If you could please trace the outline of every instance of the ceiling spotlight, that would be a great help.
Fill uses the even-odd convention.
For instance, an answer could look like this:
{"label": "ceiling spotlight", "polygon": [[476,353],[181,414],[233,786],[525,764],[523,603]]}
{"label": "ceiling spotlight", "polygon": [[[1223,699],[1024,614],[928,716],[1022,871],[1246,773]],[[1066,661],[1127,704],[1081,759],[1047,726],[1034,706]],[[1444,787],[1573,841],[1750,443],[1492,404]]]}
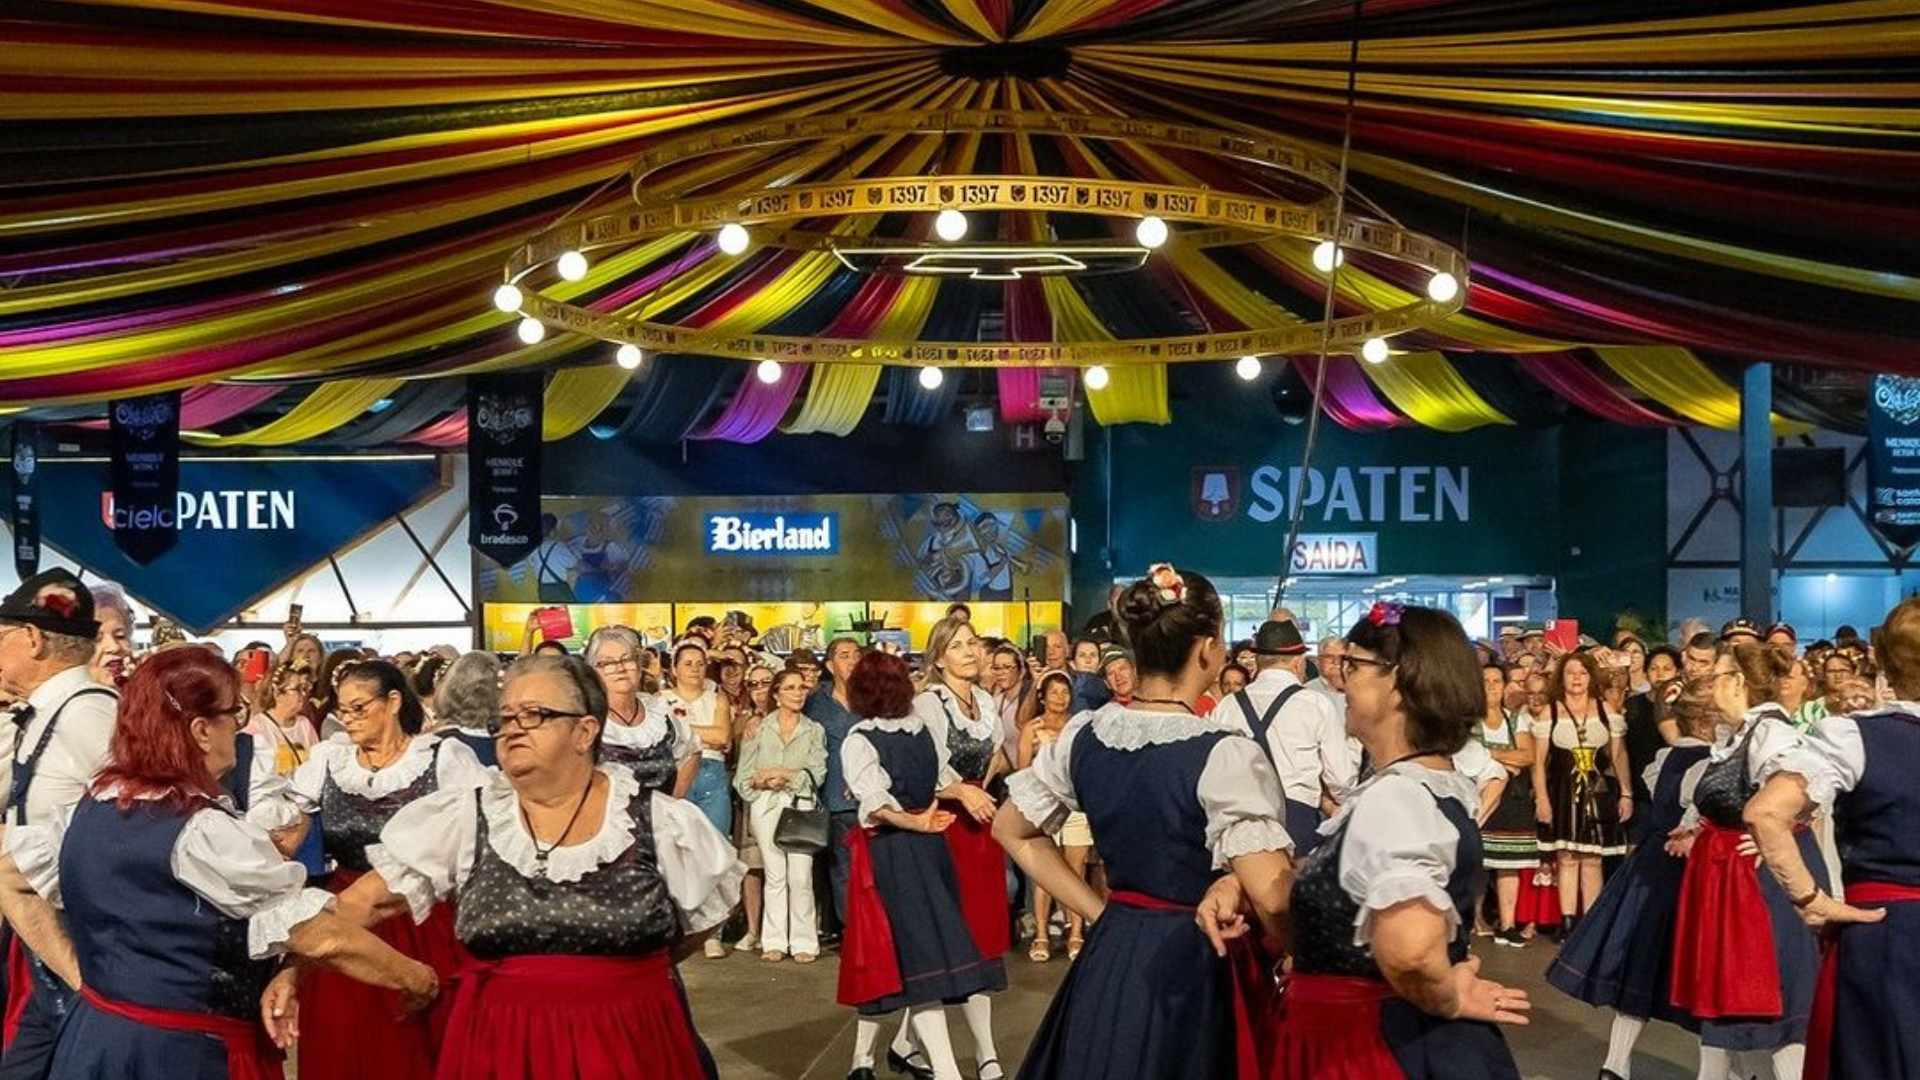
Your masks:
{"label": "ceiling spotlight", "polygon": [[1235,365],[1235,372],[1242,380],[1250,382],[1256,380],[1261,374],[1263,369],[1259,356],[1247,355],[1239,358]]}
{"label": "ceiling spotlight", "polygon": [[1136,226],[1136,238],[1139,244],[1150,249],[1158,249],[1168,240],[1169,232],[1166,222],[1158,216],[1149,215],[1139,220]]}
{"label": "ceiling spotlight", "polygon": [[1361,355],[1364,360],[1371,364],[1379,364],[1385,362],[1389,356],[1389,347],[1384,338],[1368,338],[1362,345]]}
{"label": "ceiling spotlight", "polygon": [[588,270],[588,262],[584,254],[576,250],[567,250],[559,256],[556,266],[559,277],[570,282],[576,282],[584,279]]}
{"label": "ceiling spotlight", "polygon": [[949,242],[958,242],[966,236],[968,229],[968,221],[964,213],[956,209],[947,208],[939,211],[934,222],[935,232],[940,239]]}
{"label": "ceiling spotlight", "polygon": [[1315,246],[1312,253],[1312,262],[1315,268],[1322,273],[1331,273],[1337,266],[1344,265],[1345,259],[1344,249],[1339,248],[1332,240],[1324,240]]}
{"label": "ceiling spotlight", "polygon": [[770,385],[778,383],[782,376],[782,367],[778,362],[772,359],[764,359],[756,366],[755,373],[760,382]]}
{"label": "ceiling spotlight", "polygon": [[742,254],[750,247],[751,239],[748,231],[742,224],[730,222],[721,227],[717,235],[717,243],[720,250],[726,255],[735,256]]}
{"label": "ceiling spotlight", "polygon": [[502,312],[514,312],[519,310],[524,298],[521,290],[515,284],[507,283],[498,287],[493,294],[492,301],[495,307]]}
{"label": "ceiling spotlight", "polygon": [[644,357],[642,350],[636,345],[629,343],[623,343],[617,349],[615,355],[616,363],[622,368],[630,371],[638,368],[643,361]]}
{"label": "ceiling spotlight", "polygon": [[522,318],[517,327],[517,333],[519,340],[526,344],[531,345],[541,342],[546,334],[546,326],[538,320],[531,318]]}
{"label": "ceiling spotlight", "polygon": [[1084,374],[1084,384],[1090,390],[1102,390],[1108,386],[1110,378],[1107,368],[1099,365],[1088,367]]}
{"label": "ceiling spotlight", "polygon": [[1460,287],[1459,280],[1453,275],[1444,271],[1435,274],[1430,280],[1427,287],[1427,293],[1431,300],[1441,303],[1449,302],[1459,295]]}
{"label": "ceiling spotlight", "polygon": [[925,366],[920,369],[918,376],[919,385],[924,389],[930,391],[938,389],[944,383],[944,373],[941,368],[934,366]]}

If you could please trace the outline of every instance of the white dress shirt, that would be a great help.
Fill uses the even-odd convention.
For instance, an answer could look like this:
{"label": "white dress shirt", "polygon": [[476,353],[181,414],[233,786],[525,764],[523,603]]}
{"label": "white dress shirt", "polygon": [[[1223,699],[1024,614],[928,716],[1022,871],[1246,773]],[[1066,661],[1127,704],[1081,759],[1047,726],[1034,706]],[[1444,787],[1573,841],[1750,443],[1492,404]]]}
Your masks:
{"label": "white dress shirt", "polygon": [[[1318,808],[1323,784],[1336,802],[1343,800],[1357,780],[1357,764],[1350,750],[1342,714],[1326,694],[1309,691],[1294,694],[1274,719],[1266,735],[1267,747],[1280,777],[1287,800]],[[1258,715],[1262,715],[1285,690],[1300,683],[1292,673],[1278,667],[1263,669],[1244,691]],[[1236,696],[1231,694],[1217,705],[1208,718],[1251,734],[1251,726]]]}
{"label": "white dress shirt", "polygon": [[[26,795],[26,821],[32,825],[51,820],[61,811],[76,805],[94,776],[106,764],[117,715],[117,694],[89,693],[70,701],[83,689],[107,689],[94,682],[84,664],[55,674],[32,692],[26,702],[35,710],[14,753],[13,762],[26,762],[57,713],[60,717],[50,742],[37,763],[35,775]],[[7,786],[11,808],[11,767],[0,783]],[[12,738],[18,729],[0,732],[0,738]]]}

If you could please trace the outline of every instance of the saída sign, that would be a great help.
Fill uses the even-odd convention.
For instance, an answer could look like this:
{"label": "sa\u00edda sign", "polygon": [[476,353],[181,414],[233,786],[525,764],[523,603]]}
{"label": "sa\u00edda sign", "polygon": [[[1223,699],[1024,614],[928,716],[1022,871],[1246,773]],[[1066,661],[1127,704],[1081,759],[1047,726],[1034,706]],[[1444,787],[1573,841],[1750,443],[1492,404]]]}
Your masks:
{"label": "sa\u00edda sign", "polygon": [[[202,634],[329,557],[356,544],[447,487],[442,462],[431,457],[308,460],[184,459],[179,462],[179,490],[170,503],[123,509],[116,506],[106,462],[43,460],[40,511],[44,540],[96,575],[117,582],[137,599]],[[177,543],[144,565],[128,557],[115,542],[116,525],[177,530]]]}

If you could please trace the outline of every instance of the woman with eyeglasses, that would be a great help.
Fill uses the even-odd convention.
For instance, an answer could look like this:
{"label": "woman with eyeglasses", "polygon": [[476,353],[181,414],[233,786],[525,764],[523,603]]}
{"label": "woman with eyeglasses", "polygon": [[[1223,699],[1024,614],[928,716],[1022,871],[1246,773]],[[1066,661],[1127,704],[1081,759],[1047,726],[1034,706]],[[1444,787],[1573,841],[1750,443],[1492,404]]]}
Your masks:
{"label": "woman with eyeglasses", "polygon": [[[708,654],[705,646],[689,639],[673,648],[669,686],[658,695],[658,702],[671,718],[688,726],[698,742],[700,759],[686,796],[724,836],[733,834],[732,791],[726,759],[734,744],[730,704],[708,680]],[[722,959],[727,952],[716,935],[705,942],[705,954],[708,959]]]}
{"label": "woman with eyeglasses", "polygon": [[[124,688],[109,766],[93,779],[86,796],[54,821],[9,829],[0,904],[28,946],[83,996],[62,1027],[49,1075],[60,1080],[279,1076],[279,1060],[259,1041],[258,998],[283,954],[398,992],[409,1009],[434,999],[436,974],[329,911],[329,895],[307,887],[301,867],[285,861],[266,834],[224,805],[220,776],[236,767],[236,734],[246,708],[237,674],[209,650],[187,647],[157,653],[140,665]],[[64,930],[47,905],[64,908]]]}
{"label": "woman with eyeglasses", "polygon": [[[736,951],[749,953],[762,951],[758,929],[762,923],[765,888],[765,859],[750,824],[749,815],[743,812],[736,815],[733,837],[741,860],[748,870],[742,886],[742,908],[746,930],[734,945]],[[775,710],[772,690],[777,673],[771,668],[757,662],[742,680],[745,705],[732,711],[735,745],[740,746],[757,732],[761,721]]]}
{"label": "woman with eyeglasses", "polygon": [[[1752,640],[1719,649],[1710,675],[1720,726],[1706,766],[1691,794],[1698,831],[1682,834],[1675,849],[1688,851],[1675,928],[1673,1003],[1701,1020],[1702,1077],[1726,1077],[1736,1053],[1770,1054],[1776,1079],[1799,1080],[1817,974],[1815,938],[1799,919],[1793,900],[1773,876],[1756,868],[1743,816],[1763,777],[1804,741],[1777,700],[1779,685],[1794,661],[1790,651]],[[1801,821],[1794,840],[1821,889],[1829,886],[1813,832]]]}
{"label": "woman with eyeglasses", "polygon": [[[437,790],[398,812],[367,853],[373,869],[338,898],[341,913],[365,925],[401,913],[423,923],[445,904],[454,903],[456,936],[473,961],[455,985],[437,1075],[444,1080],[557,1080],[596,1077],[696,1080],[715,1076],[672,968],[724,921],[737,901],[741,873],[731,845],[692,804],[641,787],[631,770],[598,763],[607,698],[593,670],[576,657],[528,656],[509,666],[495,724],[501,767],[481,788]],[[294,977],[282,976],[262,1002],[275,1041],[311,1047],[315,1034],[296,999]]]}
{"label": "woman with eyeglasses", "polygon": [[[1268,1074],[1274,1080],[1468,1080],[1518,1080],[1519,1074],[1498,1025],[1527,1023],[1527,992],[1482,978],[1469,948],[1483,852],[1473,815],[1479,799],[1475,782],[1455,770],[1451,757],[1465,745],[1486,706],[1478,661],[1460,624],[1445,611],[1380,602],[1346,634],[1347,731],[1361,741],[1376,769],[1343,800],[1290,890],[1291,972],[1285,977]],[[1217,923],[1215,901],[1237,889],[1223,884],[1202,908],[1202,917]]]}
{"label": "woman with eyeglasses", "polygon": [[630,768],[643,787],[682,798],[690,787],[699,764],[699,747],[686,721],[677,719],[640,691],[640,655],[643,649],[638,635],[626,627],[615,626],[598,629],[589,638],[582,655],[598,676],[607,694],[607,725],[603,734],[602,761]]}
{"label": "woman with eyeglasses", "polygon": [[242,731],[255,740],[256,751],[270,756],[275,772],[283,776],[290,775],[305,759],[318,738],[316,729],[303,713],[315,686],[315,673],[303,661],[288,661],[277,665],[267,678],[256,684],[254,715]]}
{"label": "woman with eyeglasses", "polygon": [[792,669],[779,674],[773,685],[774,713],[761,720],[755,732],[742,743],[735,784],[746,805],[749,824],[764,864],[765,881],[762,918],[757,928],[764,962],[778,962],[790,954],[797,964],[811,964],[817,959],[819,943],[815,922],[812,853],[782,851],[775,839],[782,813],[791,806],[813,806],[826,769],[825,730],[803,712],[808,695],[804,674]]}
{"label": "woman with eyeglasses", "polygon": [[[362,661],[347,669],[335,692],[335,712],[346,730],[317,745],[291,778],[294,795],[308,813],[317,813],[323,851],[328,864],[327,889],[339,894],[372,868],[367,852],[387,823],[404,808],[439,790],[468,791],[487,782],[488,772],[461,742],[423,733],[424,711],[400,669],[385,661]],[[310,982],[304,1026],[308,1037],[299,1062],[303,1080],[341,1080],[375,1075],[401,1080],[432,1076],[444,1006],[425,1019],[403,1019],[392,995],[327,972],[316,972]],[[377,933],[398,950],[449,977],[465,961],[454,942],[451,912],[442,910],[418,927],[398,920],[382,924]]]}
{"label": "woman with eyeglasses", "polygon": [[[1162,563],[1115,597],[1110,614],[1136,657],[1140,679],[1133,701],[1078,715],[1036,754],[1031,767],[1010,777],[1008,798],[995,819],[995,835],[1036,885],[1092,923],[1083,951],[1063,981],[1028,1051],[1020,1074],[1024,1080],[1089,1077],[1223,1077],[1257,1074],[1247,1030],[1237,1030],[1233,967],[1216,953],[1196,920],[1196,909],[1217,877],[1245,884],[1226,903],[1236,913],[1243,895],[1265,938],[1278,938],[1291,867],[1279,777],[1257,744],[1230,726],[1198,715],[1193,704],[1228,662],[1222,601],[1209,580]],[[1085,813],[1102,848],[1112,893],[1104,898],[1075,873],[1052,836],[1076,809]]]}

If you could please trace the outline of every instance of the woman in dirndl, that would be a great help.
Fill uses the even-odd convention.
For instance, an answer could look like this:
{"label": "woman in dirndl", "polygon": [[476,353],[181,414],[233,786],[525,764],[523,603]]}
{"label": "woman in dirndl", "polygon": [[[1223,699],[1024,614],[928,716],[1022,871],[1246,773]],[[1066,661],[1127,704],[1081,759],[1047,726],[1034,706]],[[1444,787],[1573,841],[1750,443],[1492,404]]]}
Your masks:
{"label": "woman in dirndl", "polygon": [[1667,849],[1666,836],[1680,825],[1708,757],[1709,742],[1721,717],[1713,699],[1714,681],[1709,675],[1666,682],[1649,691],[1655,720],[1663,726],[1671,720],[1683,734],[1656,753],[1643,778],[1651,800],[1645,808],[1649,840],[1630,853],[1608,881],[1588,915],[1568,937],[1546,973],[1551,984],[1580,1001],[1615,1011],[1600,1080],[1631,1080],[1631,1053],[1648,1020],[1657,1019],[1697,1032],[1697,1020],[1671,1003],[1675,918],[1687,859]]}
{"label": "woman in dirndl", "polygon": [[[1792,899],[1773,876],[1757,869],[1744,826],[1744,807],[1778,759],[1797,748],[1803,739],[1774,697],[1780,680],[1791,669],[1792,653],[1780,647],[1751,641],[1720,648],[1711,676],[1721,727],[1692,797],[1699,824],[1690,841],[1675,926],[1672,1002],[1701,1020],[1702,1079],[1729,1076],[1735,1054],[1770,1055],[1776,1080],[1800,1080],[1817,973],[1815,939],[1799,918]],[[1812,831],[1802,821],[1795,837],[1804,861],[1811,866],[1822,889],[1828,878]]]}
{"label": "woman in dirndl", "polygon": [[[1012,947],[1006,856],[990,832],[996,804],[985,789],[995,776],[1009,771],[1001,746],[1005,734],[992,695],[978,685],[987,661],[981,641],[964,616],[950,615],[933,625],[924,648],[924,673],[928,687],[913,701],[913,711],[939,745],[956,778],[939,792],[943,808],[953,814],[954,824],[942,833],[953,855],[965,925],[982,957],[997,961]],[[984,992],[971,995],[961,1009],[973,1040],[981,1080],[999,1080],[1003,1075],[992,1029],[992,1000]],[[911,1054],[910,1011],[896,1034],[892,1050],[910,1062],[920,1076],[927,1070]]]}
{"label": "woman in dirndl", "polygon": [[[672,967],[724,921],[737,902],[742,871],[731,844],[691,803],[642,787],[629,769],[598,764],[607,699],[593,671],[577,657],[533,654],[510,665],[495,726],[502,766],[482,787],[433,792],[397,813],[366,853],[373,868],[338,898],[341,913],[369,924],[403,912],[418,924],[452,902],[457,938],[472,960],[456,974],[436,1076],[442,1080],[558,1080],[591,1077],[646,1077],[650,1080],[711,1080],[715,1073]],[[277,1040],[290,1038],[300,1013],[291,975],[270,987],[263,1005]]]}
{"label": "woman in dirndl", "polygon": [[[435,972],[332,913],[328,893],[307,887],[305,870],[284,858],[267,833],[233,809],[217,777],[237,767],[236,731],[246,709],[234,669],[205,648],[183,647],[159,653],[141,664],[124,687],[111,761],[78,804],[54,821],[9,828],[0,902],[30,948],[82,995],[62,1028],[49,1075],[62,1080],[279,1080],[283,1067],[259,1022],[260,995],[282,954],[339,971],[401,995],[397,1009],[423,1007],[439,990]],[[64,907],[65,926],[43,908],[51,902]],[[270,755],[261,754],[261,771],[272,778]]]}
{"label": "woman in dirndl", "polygon": [[1517,1069],[1497,1024],[1525,1024],[1530,1004],[1526,992],[1482,978],[1468,950],[1482,866],[1481,843],[1472,816],[1478,797],[1473,781],[1454,770],[1451,758],[1468,740],[1485,704],[1475,653],[1459,623],[1445,611],[1381,602],[1349,630],[1344,664],[1348,729],[1380,766],[1346,798],[1323,830],[1324,839],[1301,871],[1291,893],[1292,967],[1281,988],[1269,1078],[1278,1080],[1519,1080]]}
{"label": "woman in dirndl", "polygon": [[[325,885],[334,894],[344,891],[371,868],[366,851],[393,817],[406,807],[439,791],[468,791],[487,782],[490,775],[464,743],[422,732],[426,714],[408,681],[396,666],[382,660],[352,665],[337,686],[335,711],[346,731],[316,745],[290,779],[294,798],[308,814],[317,812],[323,852],[330,869]],[[404,1016],[392,994],[324,970],[314,973],[306,992],[303,1047],[299,1063],[302,1080],[353,1080],[374,1075],[393,1080],[419,1080],[433,1075],[441,1027],[447,1019],[444,1002],[424,1016]],[[398,919],[382,923],[375,932],[401,953],[430,965],[445,980],[466,962],[454,939],[451,911],[443,908],[418,925]]]}
{"label": "woman in dirndl", "polygon": [[599,676],[608,698],[607,724],[602,736],[602,762],[629,768],[644,789],[681,797],[690,789],[701,750],[689,724],[661,708],[653,696],[640,692],[643,645],[637,632],[621,625],[597,629],[584,645],[583,656]]}
{"label": "woman in dirndl", "polygon": [[859,827],[847,834],[850,876],[837,999],[859,1011],[850,1080],[872,1080],[880,1016],[906,1010],[915,1045],[888,1050],[891,1071],[954,1080],[959,1076],[942,1007],[1006,988],[1002,960],[981,954],[963,916],[959,877],[950,848],[940,834],[953,827],[956,815],[938,805],[938,793],[956,781],[944,748],[913,710],[914,690],[904,660],[877,651],[861,657],[847,679],[848,708],[861,719],[850,730],[839,749],[846,786],[858,806]]}
{"label": "woman in dirndl", "polygon": [[1541,850],[1554,853],[1561,919],[1557,934],[1562,938],[1576,926],[1579,915],[1597,899],[1602,882],[1602,858],[1626,853],[1623,825],[1633,815],[1633,797],[1626,783],[1625,719],[1616,712],[1610,715],[1601,698],[1601,672],[1598,662],[1587,652],[1572,652],[1558,659],[1548,680],[1548,717],[1533,723],[1534,757],[1532,783]]}
{"label": "woman in dirndl", "polygon": [[[1262,1076],[1263,1017],[1272,994],[1271,965],[1261,963],[1249,940],[1211,945],[1196,921],[1196,910],[1216,880],[1228,883],[1214,899],[1216,940],[1223,921],[1240,937],[1252,928],[1277,947],[1292,867],[1281,783],[1263,749],[1240,728],[1196,715],[1195,702],[1228,662],[1220,597],[1204,576],[1161,564],[1114,599],[1113,614],[1136,658],[1140,681],[1131,702],[1080,714],[1009,783],[1009,798],[996,817],[995,834],[1039,888],[1094,922],[1078,959],[1057,992],[1027,1052],[1019,1080]],[[1075,810],[1084,811],[1106,851],[1110,894],[1105,901],[1072,870],[1051,833]]]}
{"label": "woman in dirndl", "polygon": [[[1769,765],[1772,774],[1746,808],[1745,818],[1773,878],[1809,926],[1826,932],[1827,942],[1807,1036],[1806,1080],[1871,1080],[1913,1076],[1920,1056],[1920,860],[1920,835],[1911,824],[1920,818],[1920,693],[1920,599],[1909,598],[1894,608],[1874,635],[1875,649],[1898,700],[1889,706],[1850,717],[1831,715],[1821,721],[1812,735]],[[1829,893],[1817,875],[1818,861],[1806,857],[1800,826],[1816,804],[1831,808],[1841,842],[1845,903]]]}
{"label": "woman in dirndl", "polygon": [[1529,771],[1534,756],[1531,732],[1519,714],[1510,712],[1504,706],[1508,683],[1507,669],[1492,661],[1481,668],[1487,707],[1473,734],[1508,775],[1498,803],[1480,827],[1485,866],[1492,872],[1498,923],[1493,936],[1499,944],[1523,948],[1525,941],[1516,920],[1521,875],[1536,871],[1540,858],[1537,830],[1534,821]]}

